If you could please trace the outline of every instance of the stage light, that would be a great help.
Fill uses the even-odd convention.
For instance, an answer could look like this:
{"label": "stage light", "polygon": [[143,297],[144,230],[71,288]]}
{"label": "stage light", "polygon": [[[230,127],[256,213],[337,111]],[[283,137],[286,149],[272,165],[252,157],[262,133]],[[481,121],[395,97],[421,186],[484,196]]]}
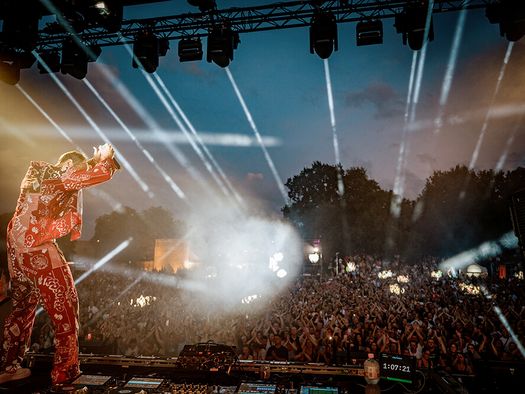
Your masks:
{"label": "stage light", "polygon": [[409,282],[409,278],[408,275],[398,275],[397,277],[397,281],[400,283],[407,283]]}
{"label": "stage light", "polygon": [[229,26],[223,24],[223,25],[214,27],[208,34],[207,49],[207,61],[216,63],[218,65],[223,68],[227,67],[233,59],[233,54],[240,41],[238,33],[233,31]]}
{"label": "stage light", "polygon": [[519,41],[525,34],[525,3],[521,0],[501,0],[498,2],[487,5],[486,11],[486,15],[490,23],[494,24],[497,23],[500,25],[500,35],[505,37],[508,41]]}
{"label": "stage light", "polygon": [[87,75],[88,63],[96,61],[101,52],[100,47],[95,45],[89,47],[89,56],[86,52],[84,48],[80,48],[74,40],[70,39],[65,41],[64,41],[62,49],[62,56],[60,68],[63,74],[68,74],[78,79],[83,79]]}
{"label": "stage light", "polygon": [[378,273],[378,278],[381,279],[387,279],[393,277],[394,273],[390,270],[384,270]]}
{"label": "stage light", "polygon": [[116,32],[120,30],[123,17],[123,2],[120,0],[107,0],[103,1],[95,1],[89,6],[88,13],[89,22],[93,22],[97,25],[101,26],[110,32]]}
{"label": "stage light", "polygon": [[16,61],[17,61],[20,68],[21,69],[27,69],[32,67],[36,60],[34,56],[33,56],[31,52],[21,52],[16,54]]}
{"label": "stage light", "polygon": [[19,5],[9,6],[3,18],[2,31],[2,35],[0,40],[4,44],[11,48],[24,49],[22,50],[30,51],[35,48],[38,38],[38,26],[39,16],[29,10],[23,4]]}
{"label": "stage light", "polygon": [[216,4],[215,0],[188,0],[188,3],[193,6],[198,7],[201,12],[211,11],[212,10],[216,8]]}
{"label": "stage light", "polygon": [[20,79],[20,70],[23,69],[30,68],[36,60],[30,52],[20,52],[13,50],[7,50],[3,51],[0,51],[0,79],[1,81],[10,85],[16,85]]}
{"label": "stage light", "polygon": [[319,253],[315,252],[314,253],[310,253],[308,256],[310,263],[315,264],[319,262],[320,258],[320,257]]}
{"label": "stage light", "polygon": [[[60,71],[60,65],[61,61],[59,52],[50,52],[44,53],[40,55],[43,61],[47,65],[51,72],[55,73]],[[40,62],[36,64],[40,74],[47,74],[48,71]]]}
{"label": "stage light", "polygon": [[338,41],[337,26],[335,16],[330,12],[317,12],[312,19],[310,29],[310,53],[316,53],[321,59],[327,59],[333,52],[338,50]]}
{"label": "stage light", "polygon": [[163,57],[166,56],[167,53],[170,48],[169,40],[166,38],[159,38],[159,56]]}
{"label": "stage light", "polygon": [[136,39],[133,45],[133,54],[132,67],[135,68],[142,67],[146,72],[151,73],[155,72],[159,64],[159,41],[158,37],[149,31],[145,31],[136,36]]}
{"label": "stage light", "polygon": [[180,62],[195,61],[202,60],[203,56],[202,44],[200,38],[186,38],[180,40],[178,46],[178,54]]}
{"label": "stage light", "polygon": [[357,46],[374,45],[383,43],[383,25],[381,20],[372,20],[368,21],[361,21],[357,23],[356,28],[356,40]]}
{"label": "stage light", "polygon": [[[395,16],[395,25],[397,33],[402,33],[403,41],[404,45],[408,44],[412,50],[420,50],[423,46],[425,38],[425,34],[428,9],[428,5],[427,1],[420,1],[416,3],[406,6],[403,12]],[[431,17],[429,26],[427,41],[433,41],[434,37],[433,26],[433,22]]]}
{"label": "stage light", "polygon": [[15,85],[19,82],[20,78],[20,68],[16,61],[8,61],[0,60],[0,80],[10,85]]}

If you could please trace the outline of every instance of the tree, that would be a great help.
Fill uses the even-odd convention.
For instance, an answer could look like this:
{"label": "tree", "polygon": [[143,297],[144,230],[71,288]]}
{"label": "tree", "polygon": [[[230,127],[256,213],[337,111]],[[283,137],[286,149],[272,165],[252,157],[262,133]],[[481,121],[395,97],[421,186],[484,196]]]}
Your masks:
{"label": "tree", "polygon": [[509,212],[510,198],[513,193],[525,186],[525,169],[520,167],[512,171],[495,173],[491,170],[473,171],[464,166],[458,166],[446,171],[435,171],[427,180],[423,190],[415,201],[403,199],[401,203],[401,213],[399,218],[392,217],[390,211],[392,191],[383,190],[376,181],[369,178],[364,168],[354,167],[343,172],[344,195],[339,195],[337,184],[341,167],[316,162],[310,168],[305,168],[297,175],[287,180],[288,193],[291,203],[282,209],[285,217],[296,225],[305,240],[321,237],[324,255],[330,258],[336,253],[400,254],[404,257],[416,259],[424,255],[447,257],[478,246],[484,242],[496,239],[512,229]]}
{"label": "tree", "polygon": [[[383,249],[385,219],[388,213],[390,193],[382,190],[376,181],[369,179],[365,169],[357,166],[343,172],[341,167],[321,163],[317,161],[309,168],[304,168],[301,173],[287,180],[286,184],[291,203],[283,208],[283,215],[295,224],[305,239],[321,238],[325,256],[332,256],[335,252],[350,253],[358,251],[372,253],[376,253]],[[343,173],[344,194],[340,196],[338,188],[338,173]]]}
{"label": "tree", "polygon": [[437,171],[427,179],[426,184],[416,203],[423,207],[421,215],[411,230],[416,233],[425,235],[424,245],[417,245],[421,250],[433,255],[442,256],[449,256],[477,246],[486,241],[494,240],[512,229],[509,213],[510,196],[520,185],[525,185],[525,171],[521,168],[505,173],[501,172],[496,174],[492,171],[481,171],[477,172],[468,169],[464,166],[458,166],[447,171]]}
{"label": "tree", "polygon": [[115,211],[97,218],[96,222],[94,235],[90,241],[95,252],[95,257],[99,258],[106,254],[123,242],[132,237],[132,243],[124,250],[119,255],[116,259],[124,262],[131,261],[133,262],[153,259],[155,240],[161,238],[176,238],[180,236],[183,229],[182,223],[174,220],[172,214],[164,208],[158,207],[152,207],[140,213],[129,207],[125,207],[121,212]]}

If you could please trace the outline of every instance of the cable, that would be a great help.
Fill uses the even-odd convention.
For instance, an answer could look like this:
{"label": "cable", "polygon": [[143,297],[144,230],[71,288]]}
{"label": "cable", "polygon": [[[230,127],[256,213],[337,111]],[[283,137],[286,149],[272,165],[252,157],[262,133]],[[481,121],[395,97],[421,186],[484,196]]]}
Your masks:
{"label": "cable", "polygon": [[426,378],[422,371],[418,370],[415,371],[421,374],[423,378],[423,382],[421,386],[416,391],[412,391],[407,388],[404,384],[400,383],[399,384],[404,388],[407,393],[412,394],[417,394],[421,392],[425,386],[426,384]]}

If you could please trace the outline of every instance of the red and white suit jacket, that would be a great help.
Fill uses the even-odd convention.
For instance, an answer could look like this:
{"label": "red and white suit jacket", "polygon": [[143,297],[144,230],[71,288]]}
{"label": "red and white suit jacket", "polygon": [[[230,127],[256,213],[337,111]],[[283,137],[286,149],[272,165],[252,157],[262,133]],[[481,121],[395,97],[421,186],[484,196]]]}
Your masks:
{"label": "red and white suit jacket", "polygon": [[120,166],[114,159],[110,158],[99,162],[90,168],[83,170],[68,169],[64,171],[59,167],[42,161],[32,161],[21,184],[21,192],[17,204],[15,214],[8,227],[8,235],[9,243],[19,252],[30,251],[46,243],[71,233],[71,241],[80,238],[82,221],[81,199],[80,190],[109,180]]}

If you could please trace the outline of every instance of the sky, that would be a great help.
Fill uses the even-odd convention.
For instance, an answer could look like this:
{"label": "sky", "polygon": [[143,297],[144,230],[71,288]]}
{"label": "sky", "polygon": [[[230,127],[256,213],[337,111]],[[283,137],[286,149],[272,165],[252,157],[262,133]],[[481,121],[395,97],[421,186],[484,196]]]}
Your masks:
{"label": "sky", "polygon": [[[225,69],[205,61],[180,64],[175,41],[171,41],[171,50],[161,59],[157,73],[188,118],[244,204],[265,215],[278,217],[284,204],[282,184],[315,161],[334,164],[336,160],[323,59],[309,53],[308,28],[291,29],[241,34],[241,41],[229,69],[257,129],[267,154],[261,148]],[[439,103],[460,12],[434,15],[435,40],[428,45],[420,79],[420,93],[406,137],[407,147],[405,196],[416,199],[430,173],[462,164],[478,169],[500,168],[507,171],[525,165],[525,128],[522,115],[525,111],[525,44],[523,39],[512,46],[499,34],[499,26],[489,24],[482,9],[467,12],[449,95],[445,103]],[[86,83],[64,74],[58,77],[151,191],[149,197],[127,170],[122,171],[110,182],[85,195],[84,238],[89,238],[96,218],[121,204],[140,210],[153,206],[165,207],[183,220],[195,207],[193,200],[212,205],[221,203],[223,193],[141,72],[132,68],[130,56],[123,46],[105,47],[98,61],[89,65],[87,79],[158,164],[154,166],[88,88]],[[355,46],[355,23],[338,24],[339,48],[328,60],[333,92],[334,113],[342,167],[362,166],[385,189],[393,188],[405,121],[405,113],[413,53],[395,31],[392,19],[385,19],[383,45],[359,47]],[[14,211],[21,181],[30,160],[56,161],[59,155],[78,146],[88,152],[104,141],[48,75],[40,75],[35,67],[23,71],[19,85],[74,142],[72,146],[15,86],[0,84],[0,213]],[[174,15],[195,10],[184,1],[168,1],[162,3],[130,7],[125,10],[125,18]],[[268,1],[218,1],[218,8],[272,3]],[[129,102],[134,98],[154,120],[146,123]],[[180,197],[159,170],[170,177],[186,198]],[[158,135],[166,137],[172,146],[168,149]],[[506,70],[500,72],[507,54]],[[435,127],[439,117],[443,126]],[[481,133],[484,137],[476,150]],[[267,158],[275,165],[272,171]]]}

